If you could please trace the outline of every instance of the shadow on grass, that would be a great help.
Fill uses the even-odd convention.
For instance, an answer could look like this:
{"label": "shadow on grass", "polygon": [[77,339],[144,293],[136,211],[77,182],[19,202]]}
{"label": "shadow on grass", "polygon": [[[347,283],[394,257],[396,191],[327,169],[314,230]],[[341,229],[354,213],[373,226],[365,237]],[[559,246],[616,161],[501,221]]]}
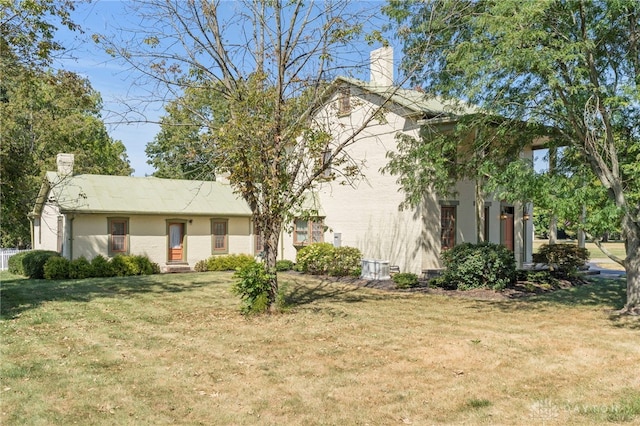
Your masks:
{"label": "shadow on grass", "polygon": [[626,280],[622,278],[612,278],[590,277],[586,284],[566,289],[562,289],[532,296],[489,302],[491,306],[506,311],[513,311],[526,309],[533,310],[545,309],[552,305],[575,306],[584,306],[599,307],[608,312],[610,318],[615,326],[629,328],[640,329],[640,318],[626,315],[620,315],[619,311],[624,307],[626,300]]}
{"label": "shadow on grass", "polygon": [[300,276],[293,274],[279,274],[279,282],[286,290],[284,293],[285,303],[289,306],[298,306],[310,304],[322,300],[332,300],[349,303],[356,303],[377,300],[387,300],[400,297],[407,297],[399,293],[376,291],[365,291],[362,287],[349,284],[349,282],[342,282],[321,277]]}
{"label": "shadow on grass", "polygon": [[[211,276],[206,276],[202,274],[188,273],[190,274],[170,274],[104,278],[94,278],[78,280],[36,280],[5,274],[1,275],[0,301],[0,321],[15,318],[25,311],[36,308],[49,301],[63,301],[88,302],[96,298],[105,297],[126,297],[132,295],[146,293],[171,293],[190,291],[212,283]],[[226,281],[226,277],[220,276],[220,281]]]}

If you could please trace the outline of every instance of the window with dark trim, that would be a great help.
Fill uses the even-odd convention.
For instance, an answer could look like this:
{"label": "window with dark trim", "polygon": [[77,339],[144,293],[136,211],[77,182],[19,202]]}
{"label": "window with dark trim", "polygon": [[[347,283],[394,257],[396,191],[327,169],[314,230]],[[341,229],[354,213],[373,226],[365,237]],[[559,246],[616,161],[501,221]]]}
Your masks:
{"label": "window with dark trim", "polygon": [[339,89],[338,108],[338,115],[347,115],[351,113],[350,96],[351,98],[350,87],[343,87]]}
{"label": "window with dark trim", "polygon": [[111,256],[117,254],[127,254],[129,251],[129,222],[128,218],[108,218],[109,246],[109,255]]}
{"label": "window with dark trim", "polygon": [[441,206],[441,250],[446,250],[454,247],[455,243],[456,225],[456,206]]}
{"label": "window with dark trim", "polygon": [[304,218],[298,218],[295,220],[294,233],[294,245],[300,246],[301,245],[306,245],[319,242],[324,242],[324,224],[322,218],[316,218],[310,219]]}
{"label": "window with dark trim", "polygon": [[224,219],[212,219],[212,249],[213,253],[228,253],[228,220]]}

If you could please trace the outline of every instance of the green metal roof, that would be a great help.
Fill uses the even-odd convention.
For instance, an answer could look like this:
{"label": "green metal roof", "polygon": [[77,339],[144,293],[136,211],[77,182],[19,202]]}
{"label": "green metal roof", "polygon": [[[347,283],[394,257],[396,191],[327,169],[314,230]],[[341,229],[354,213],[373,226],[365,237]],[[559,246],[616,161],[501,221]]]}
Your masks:
{"label": "green metal roof", "polygon": [[439,97],[429,96],[425,93],[417,90],[398,88],[394,86],[381,86],[368,83],[357,79],[344,77],[338,77],[338,79],[384,98],[390,96],[390,101],[415,113],[425,114],[431,117],[446,115],[461,115],[479,112],[477,108],[462,101],[444,100]]}
{"label": "green metal roof", "polygon": [[48,195],[50,201],[55,201],[63,212],[126,214],[203,215],[250,216],[251,211],[246,202],[235,194],[230,186],[219,182],[164,179],[152,177],[140,177],[93,175],[60,176],[55,172],[47,172],[46,178],[50,191]]}

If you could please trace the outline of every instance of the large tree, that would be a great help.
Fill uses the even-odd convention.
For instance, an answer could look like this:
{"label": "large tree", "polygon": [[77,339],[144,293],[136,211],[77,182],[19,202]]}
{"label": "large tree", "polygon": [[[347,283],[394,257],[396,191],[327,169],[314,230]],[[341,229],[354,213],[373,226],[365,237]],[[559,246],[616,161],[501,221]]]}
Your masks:
{"label": "large tree", "polygon": [[[445,96],[465,99],[492,113],[514,121],[531,121],[550,128],[549,136],[560,144],[574,147],[593,171],[620,212],[621,224],[627,255],[623,262],[627,275],[627,311],[640,313],[640,182],[637,177],[640,122],[640,5],[634,0],[593,0],[524,2],[513,0],[464,1],[460,0],[434,0],[430,1],[390,1],[385,10],[393,20],[404,43],[405,65],[413,67],[426,56],[417,79],[430,91]],[[423,23],[426,19],[431,23],[427,28]]]}
{"label": "large tree", "polygon": [[[101,38],[110,51],[129,62],[134,68],[165,88],[161,96],[173,95],[176,100],[169,108],[170,114],[163,122],[163,132],[149,148],[149,152],[164,165],[169,157],[157,151],[164,143],[172,144],[184,135],[190,140],[180,145],[179,158],[183,163],[176,174],[187,172],[193,178],[223,175],[250,206],[256,228],[263,235],[265,262],[269,269],[274,270],[277,252],[277,243],[284,225],[289,223],[309,192],[330,164],[335,175],[358,174],[353,161],[347,161],[345,148],[356,141],[359,133],[377,114],[373,110],[361,128],[339,140],[331,139],[323,127],[313,121],[314,113],[323,103],[332,89],[331,82],[338,74],[346,74],[366,64],[364,52],[356,50],[351,43],[361,34],[367,16],[376,16],[371,4],[342,1],[306,2],[301,0],[285,1],[151,1],[135,2],[139,16],[143,18],[136,26],[133,44]],[[198,144],[207,156],[189,164],[189,150]],[[269,305],[276,300],[278,285],[275,274],[270,282]],[[171,125],[178,126],[185,117],[190,128],[170,130]]]}
{"label": "large tree", "polygon": [[54,38],[58,24],[74,30],[79,27],[71,21],[73,2],[66,0],[42,0],[2,2],[0,13],[0,206],[1,210],[0,247],[27,246],[30,242],[30,233],[27,215],[35,200],[44,171],[55,169],[55,159],[58,152],[71,152],[76,154],[76,171],[81,172],[129,175],[131,171],[123,143],[110,139],[100,118],[101,98],[85,78],[71,72],[50,70],[49,67],[56,56],[64,53],[64,47]]}

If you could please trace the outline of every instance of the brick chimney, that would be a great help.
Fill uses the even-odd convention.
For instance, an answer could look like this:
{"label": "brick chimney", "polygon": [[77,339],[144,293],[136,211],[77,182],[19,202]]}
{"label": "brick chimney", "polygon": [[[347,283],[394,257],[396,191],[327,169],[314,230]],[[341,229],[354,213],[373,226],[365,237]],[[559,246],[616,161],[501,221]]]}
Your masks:
{"label": "brick chimney", "polygon": [[74,159],[74,154],[66,153],[59,153],[57,156],[57,173],[61,176],[66,176],[73,175]]}
{"label": "brick chimney", "polygon": [[370,83],[373,85],[386,87],[392,85],[394,76],[393,59],[393,49],[388,46],[371,51],[370,56]]}

